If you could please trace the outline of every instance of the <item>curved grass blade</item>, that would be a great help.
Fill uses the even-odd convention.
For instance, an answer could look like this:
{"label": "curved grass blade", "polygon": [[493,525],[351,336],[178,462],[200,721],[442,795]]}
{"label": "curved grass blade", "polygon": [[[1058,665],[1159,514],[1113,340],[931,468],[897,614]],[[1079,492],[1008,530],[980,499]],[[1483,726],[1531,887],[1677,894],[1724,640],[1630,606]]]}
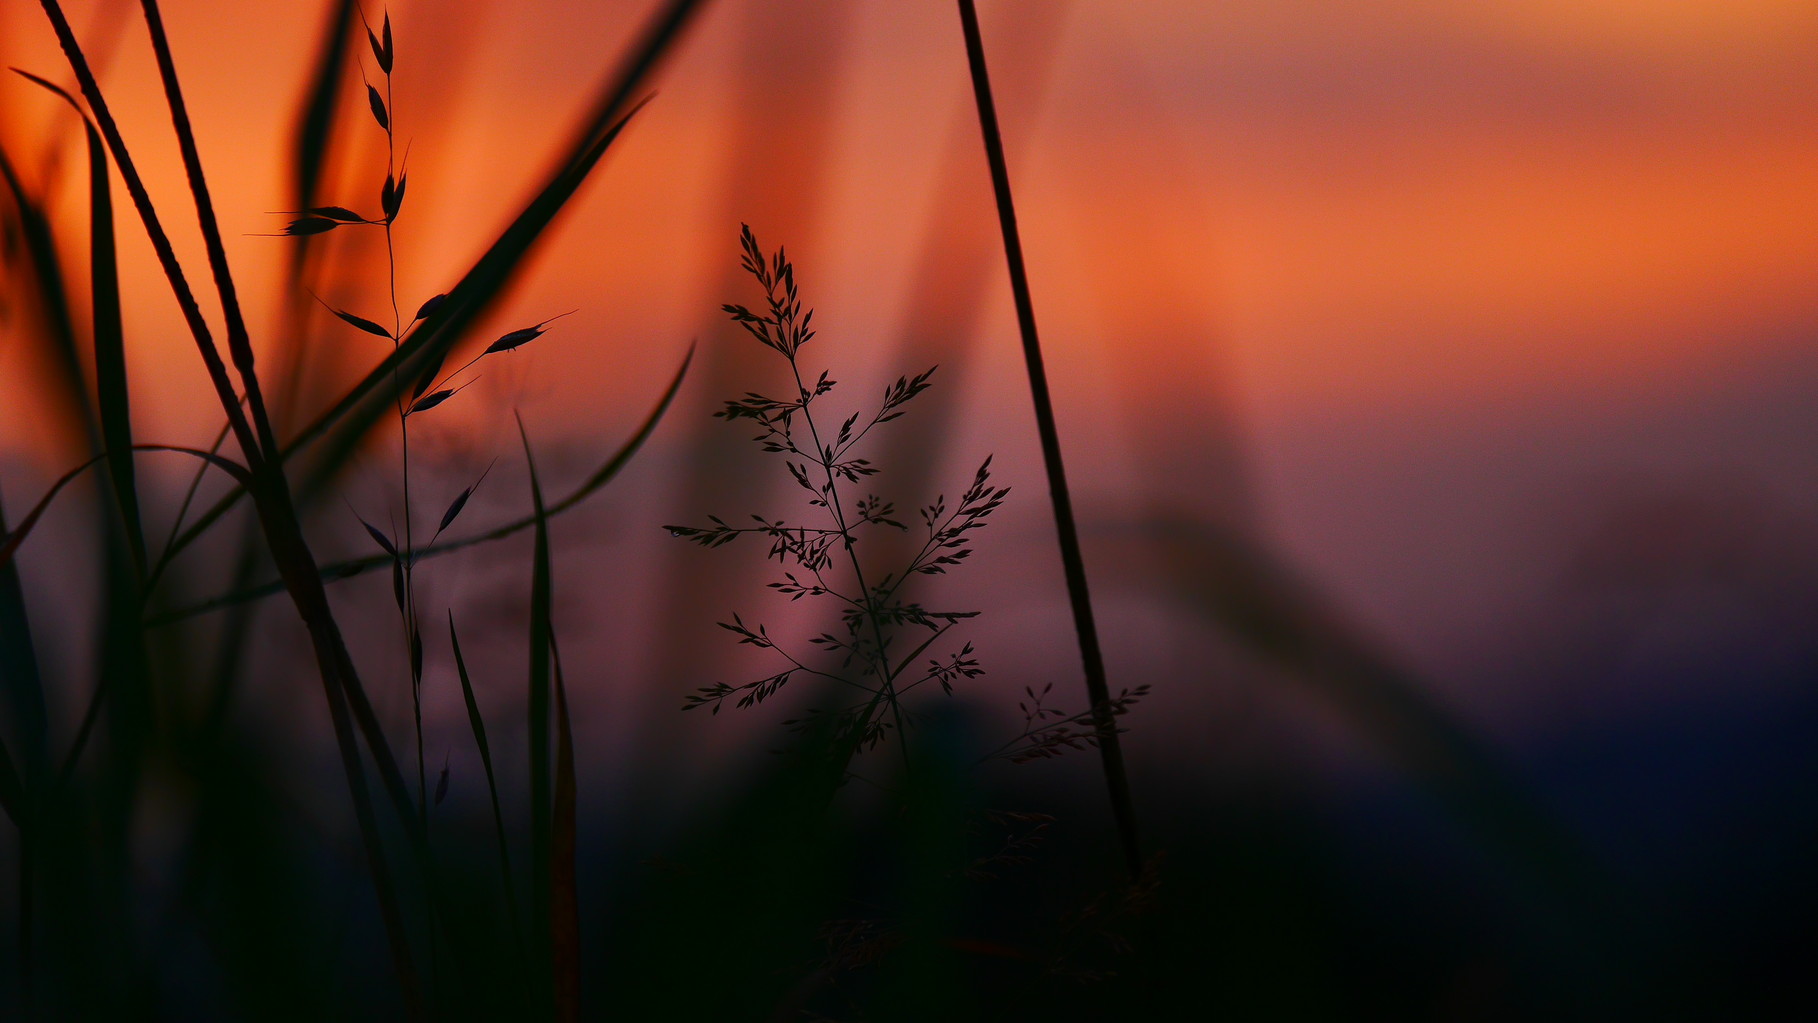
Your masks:
{"label": "curved grass blade", "polygon": [[5,743],[4,738],[0,736],[0,809],[16,827],[21,825],[21,813],[25,800],[24,789],[19,775],[15,768],[13,759]]}
{"label": "curved grass blade", "polygon": [[[615,477],[651,434],[672,403],[689,369],[694,353],[693,344],[659,400],[631,437],[603,464],[568,496],[548,507],[547,515],[551,517],[577,506]],[[156,616],[147,621],[150,626],[166,625],[203,613],[251,600],[260,599],[283,591],[283,583],[274,580]],[[530,515],[477,535],[405,552],[414,560],[438,556],[510,536],[534,525],[535,517]],[[380,566],[389,566],[390,558],[364,557],[325,564],[320,570],[325,581],[348,579]]]}
{"label": "curved grass blade", "polygon": [[[85,470],[108,456],[97,455],[68,472],[56,482],[16,529],[6,534],[4,543],[0,545],[0,585],[6,588],[0,595],[5,607],[18,606],[18,615],[8,614],[7,619],[17,618],[22,626],[23,603],[17,592],[17,577],[12,562],[17,550],[56,495]],[[212,452],[178,446],[141,444],[132,446],[134,451],[166,451],[190,454],[222,469],[243,483],[251,478],[245,468]],[[17,658],[13,647],[25,648],[29,643],[29,632],[20,632],[9,620],[6,639],[9,676],[28,674],[35,681],[37,677],[35,657],[31,658],[29,665],[15,662]],[[36,696],[37,718],[43,716],[42,693]],[[72,754],[72,758],[80,752],[80,737],[78,747]]]}
{"label": "curved grass blade", "polygon": [[[0,564],[0,694],[5,700],[5,709],[19,747],[25,779],[43,778],[49,763],[49,724],[42,675],[31,630],[30,618],[17,565],[10,563]],[[0,500],[0,535],[8,535],[4,503]]]}
{"label": "curved grass blade", "polygon": [[568,1021],[580,1019],[580,945],[576,857],[577,835],[577,792],[572,730],[564,676],[554,631],[547,635],[554,667],[557,736],[553,801],[551,883],[551,957],[557,1020]]}
{"label": "curved grass blade", "polygon": [[[94,456],[67,472],[54,483],[47,493],[0,545],[0,570],[9,565],[17,549],[36,524],[43,512],[59,492],[83,472],[108,456],[104,453]],[[251,479],[245,468],[221,456],[203,450],[170,445],[140,444],[132,446],[134,451],[164,451],[184,453],[203,459],[221,468],[243,484]]]}
{"label": "curved grass blade", "polygon": [[32,281],[26,292],[34,298],[44,319],[60,412],[87,434],[92,446],[100,446],[94,427],[81,361],[74,317],[63,275],[63,261],[43,206],[28,194],[5,150],[0,148],[0,175],[12,195],[17,216],[17,223]]}
{"label": "curved grass blade", "polygon": [[548,1002],[553,993],[553,973],[544,975],[541,964],[548,962],[553,970],[552,913],[552,824],[552,787],[550,753],[550,695],[551,584],[546,514],[534,457],[521,416],[517,420],[529,471],[533,505],[534,538],[530,614],[528,685],[532,894],[531,898],[533,961],[539,964],[537,988],[543,992],[539,1000]]}
{"label": "curved grass blade", "polygon": [[[91,323],[99,417],[106,451],[123,453],[133,447],[110,179],[104,142],[92,121],[66,90],[38,76],[14,68],[15,72],[62,98],[83,120],[89,176],[90,222]],[[146,570],[146,549],[132,458],[115,457],[108,463],[113,489],[137,571],[142,577]]]}
{"label": "curved grass blade", "polygon": [[[306,97],[299,114],[293,138],[294,157],[292,185],[298,208],[303,209],[313,204],[319,184],[338,107],[337,98],[343,78],[349,50],[350,27],[355,11],[354,0],[341,0],[329,17]],[[298,260],[292,268],[294,274],[301,266]]]}
{"label": "curved grass blade", "polygon": [[59,492],[83,472],[103,459],[106,455],[96,455],[67,472],[56,481],[49,490],[6,537],[4,543],[0,543],[0,570],[10,565],[15,552],[37,523],[42,514]]}
{"label": "curved grass blade", "polygon": [[454,620],[450,610],[449,625],[451,643],[470,725],[482,762],[486,777],[500,859],[502,883],[516,949],[522,954],[522,936],[519,912],[512,875],[510,856],[491,752],[483,717],[476,699],[457,635]]}
{"label": "curved grass blade", "polygon": [[[163,550],[146,577],[145,586],[148,593],[153,589],[174,556],[174,547],[208,467],[205,462],[197,467],[190,480],[164,543]],[[229,425],[224,422],[209,449],[210,453],[217,453],[230,432]]]}

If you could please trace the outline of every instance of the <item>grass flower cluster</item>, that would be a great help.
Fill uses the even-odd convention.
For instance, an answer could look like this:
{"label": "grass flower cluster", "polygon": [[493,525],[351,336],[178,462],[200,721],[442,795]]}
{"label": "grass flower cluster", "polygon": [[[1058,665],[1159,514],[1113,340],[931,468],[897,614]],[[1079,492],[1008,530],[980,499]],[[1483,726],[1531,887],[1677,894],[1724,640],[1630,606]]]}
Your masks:
{"label": "grass flower cluster", "polygon": [[[875,428],[904,416],[910,403],[929,388],[935,368],[895,381],[872,409],[831,416],[822,407],[839,382],[805,367],[800,353],[815,337],[812,309],[803,309],[793,266],[781,248],[767,258],[748,225],[741,231],[742,266],[764,292],[764,305],[757,311],[735,303],[723,307],[732,320],[787,364],[790,389],[785,398],[752,392],[725,402],[717,418],[758,427],[753,439],[764,452],[780,456],[788,476],[803,495],[814,521],[796,523],[752,514],[751,525],[733,525],[714,515],[706,526],[667,525],[670,534],[711,549],[749,535],[768,544],[767,557],[785,566],[768,588],[794,602],[806,599],[833,608],[840,630],[811,637],[812,655],[773,640],[764,625],[748,626],[739,614],[719,624],[746,644],[774,652],[788,666],[751,682],[710,684],[687,696],[683,709],[708,707],[715,715],[728,701],[745,708],[764,702],[801,674],[824,679],[851,693],[854,699],[831,709],[814,707],[810,714],[827,714],[836,748],[852,752],[874,748],[893,730],[908,761],[906,695],[930,683],[951,694],[954,682],[983,675],[971,643],[922,659],[960,623],[979,612],[936,610],[910,598],[909,585],[918,578],[944,574],[971,556],[975,536],[1010,493],[990,483],[990,458],[986,458],[956,503],[941,495],[919,509],[916,528],[898,519],[895,504],[865,489],[882,470],[857,452]],[[865,556],[867,537],[880,532],[908,533],[919,540],[899,563],[882,565]]]}

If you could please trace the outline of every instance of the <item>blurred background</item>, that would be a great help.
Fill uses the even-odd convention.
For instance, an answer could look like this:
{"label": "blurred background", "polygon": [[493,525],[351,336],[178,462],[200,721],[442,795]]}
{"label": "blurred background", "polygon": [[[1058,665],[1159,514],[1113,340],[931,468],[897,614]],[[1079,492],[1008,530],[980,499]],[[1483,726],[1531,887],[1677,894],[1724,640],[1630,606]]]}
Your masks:
{"label": "blurred background", "polygon": [[[1150,844],[1184,863],[1159,891],[1194,910],[1158,932],[1152,963],[1226,979],[1231,1003],[1323,1012],[1353,1001],[1449,1019],[1551,990],[1664,992],[1655,1008],[1748,1010],[1813,995],[1818,697],[1818,458],[1818,7],[1797,1],[1095,3],[984,2],[983,28],[1113,688],[1153,687],[1127,721],[1132,780]],[[709,5],[661,70],[654,96],[544,241],[482,336],[575,310],[412,433],[413,484],[436,509],[498,459],[468,514],[475,527],[523,515],[529,499],[511,411],[523,414],[551,492],[569,491],[641,422],[691,343],[699,346],[678,400],[632,464],[601,493],[554,522],[556,623],[570,672],[589,840],[607,850],[582,870],[604,889],[641,855],[624,822],[665,835],[777,738],[794,704],[703,719],[676,713],[684,692],[775,670],[713,625],[733,613],[811,634],[819,625],[761,587],[772,575],[756,546],[707,552],[665,536],[662,524],[802,512],[780,467],[711,413],[724,399],[780,385],[782,364],[726,321],[719,304],[761,299],[736,264],[739,224],[789,251],[820,333],[804,360],[830,369],[850,407],[936,362],[935,388],[872,449],[899,507],[959,493],[984,455],[1013,494],[967,567],[929,586],[929,603],[984,612],[965,628],[987,670],[954,704],[981,742],[1016,730],[1025,685],[1084,703],[987,173],[952,5],[727,1]],[[407,310],[455,281],[540,181],[651,4],[401,2],[388,7],[397,37],[393,114],[413,186],[396,228],[399,305]],[[169,3],[165,16],[262,363],[290,367],[286,417],[303,423],[385,354],[385,344],[295,301],[281,237],[296,114],[334,5]],[[144,237],[118,200],[135,429],[144,441],[207,446],[222,421]],[[74,726],[93,680],[94,491],[75,488],[18,556],[56,719]],[[0,295],[0,480],[11,522],[87,451],[18,293]],[[487,708],[516,721],[529,541],[523,536],[425,564],[419,601],[455,613]],[[186,196],[143,27],[130,4],[71,9],[156,199],[180,214]],[[234,712],[329,780],[335,764],[319,696],[283,676],[307,661],[307,642],[282,597],[257,605]],[[67,107],[18,79],[0,86],[0,139],[24,182],[74,238],[86,219],[81,134]],[[1108,815],[1093,755],[985,772],[983,785],[1060,816],[1057,860],[1110,878]],[[372,553],[348,502],[371,522],[398,516],[395,432],[380,437],[308,523],[322,560]],[[383,572],[336,584],[375,701],[403,736],[411,703]],[[380,236],[340,232],[316,242],[313,285],[326,303],[374,318],[388,303]],[[483,813],[484,794],[445,644],[431,644],[424,746],[451,766],[454,802]],[[350,67],[323,196],[375,210],[386,154]],[[0,8],[3,63],[72,81],[38,10]],[[166,598],[178,610],[232,584],[232,530],[191,554]],[[169,527],[192,467],[144,459],[142,485],[154,536]],[[201,651],[222,638],[214,611],[167,627]],[[201,238],[176,215],[178,254],[200,273]],[[338,780],[310,804],[331,823],[347,816]]]}

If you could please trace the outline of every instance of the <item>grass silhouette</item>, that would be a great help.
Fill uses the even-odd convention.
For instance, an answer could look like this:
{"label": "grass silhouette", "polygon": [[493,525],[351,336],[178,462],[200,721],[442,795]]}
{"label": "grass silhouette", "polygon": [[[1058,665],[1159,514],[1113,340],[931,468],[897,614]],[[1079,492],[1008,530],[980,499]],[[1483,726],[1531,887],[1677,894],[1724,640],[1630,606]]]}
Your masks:
{"label": "grass silhouette", "polygon": [[[722,708],[792,707],[776,756],[755,756],[716,776],[704,805],[680,805],[665,764],[611,778],[592,773],[578,694],[617,665],[573,656],[596,622],[567,617],[557,595],[576,581],[551,525],[611,484],[664,421],[694,363],[694,349],[565,493],[522,417],[515,424],[529,482],[502,520],[475,524],[504,487],[475,463],[439,494],[411,453],[420,417],[501,416],[475,407],[474,373],[564,327],[561,314],[494,336],[477,334],[551,226],[650,99],[650,80],[705,4],[663,2],[595,95],[553,167],[471,265],[432,296],[400,295],[395,235],[417,208],[391,75],[411,28],[338,1],[299,110],[281,245],[297,322],[314,315],[316,268],[350,231],[385,236],[385,278],[315,318],[375,349],[354,383],[322,402],[304,400],[304,346],[253,344],[157,0],[141,8],[189,188],[190,210],[156,206],[62,4],[41,0],[80,88],[68,92],[35,70],[12,86],[75,110],[84,124],[88,221],[82,237],[53,221],[1,149],[8,233],[20,241],[14,292],[33,305],[50,386],[76,411],[87,459],[0,513],[0,805],[17,834],[12,956],[0,1007],[26,1018],[241,1017],[820,1019],[1161,1018],[1181,1004],[1253,1018],[1285,1006],[1315,1017],[1343,1012],[1373,981],[1333,962],[1375,940],[1347,915],[1335,860],[1290,805],[1255,805],[1173,779],[1142,779],[1143,834],[1122,738],[1173,679],[1111,686],[1067,478],[981,29],[971,1],[961,0],[953,54],[965,53],[1006,259],[1078,656],[992,658],[992,675],[1022,682],[1021,722],[987,724],[970,699],[999,609],[953,611],[931,602],[1008,497],[988,457],[964,483],[900,513],[888,489],[913,487],[892,455],[918,446],[937,426],[904,414],[937,380],[934,369],[874,385],[830,379],[790,259],[741,233],[741,266],[763,300],[723,311],[787,367],[781,390],[726,400],[716,415],[755,439],[807,510],[800,518],[715,518],[662,528],[703,548],[762,545],[781,568],[759,595],[722,587],[669,595],[675,608],[738,601],[721,628],[771,662],[732,682],[690,678],[682,699],[691,743]],[[1566,995],[1605,994],[1621,893],[1489,749],[1257,537],[1206,528],[1181,547],[1211,567],[1197,612],[1245,655],[1307,685],[1421,786],[1497,872],[1506,870],[1578,973],[1548,974]],[[169,446],[135,434],[121,291],[113,175],[118,174],[203,364],[222,427],[212,447]],[[53,588],[21,574],[19,551],[86,521],[68,502],[86,473],[96,481],[100,596],[82,628],[98,652],[93,690],[63,692],[45,669],[42,643],[59,636]],[[283,604],[303,622],[331,745],[313,749],[309,724],[230,715],[230,701],[257,682],[243,655],[277,633],[258,614]],[[504,620],[448,608],[420,566],[525,533]],[[362,626],[328,596],[337,581],[389,574],[401,670],[388,675],[356,657]],[[325,194],[329,149],[349,131],[384,131],[387,172],[361,197]],[[487,783],[450,800],[450,753],[426,742],[425,705],[456,706]],[[351,503],[350,472],[362,453],[395,438],[398,520]],[[742,609],[747,596],[765,596],[825,625],[800,643]],[[140,458],[194,463],[179,501],[160,501]],[[1002,776],[999,767],[1097,749],[1097,769]],[[664,813],[615,815],[618,788],[647,787]],[[206,273],[169,240],[180,221],[202,236]],[[1411,1016],[1432,992],[1417,985],[1374,1002]],[[326,534],[360,543],[357,557],[319,557],[309,539]],[[64,265],[87,265],[89,310],[74,309]],[[383,693],[409,692],[408,727],[387,716]],[[1081,796],[1089,782],[1110,792],[1109,824]],[[332,803],[316,798],[329,758],[340,774]],[[501,674],[488,646],[501,635],[516,668]],[[659,546],[654,515],[625,530]],[[227,551],[226,581],[196,563]],[[716,470],[706,457],[672,471],[699,478]],[[1075,669],[1086,683],[1083,708],[1067,696]],[[443,618],[452,672],[438,677]],[[863,410],[829,407],[881,391]]]}

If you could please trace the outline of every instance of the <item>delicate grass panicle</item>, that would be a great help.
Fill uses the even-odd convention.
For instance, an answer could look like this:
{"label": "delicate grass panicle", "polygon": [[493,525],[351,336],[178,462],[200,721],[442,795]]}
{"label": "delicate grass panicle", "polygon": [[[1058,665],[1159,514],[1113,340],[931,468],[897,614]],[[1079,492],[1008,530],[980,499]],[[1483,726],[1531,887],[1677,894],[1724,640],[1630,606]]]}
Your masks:
{"label": "delicate grass panicle", "polygon": [[815,522],[797,523],[751,514],[752,526],[735,526],[714,515],[706,526],[667,525],[670,534],[713,549],[749,534],[769,541],[768,556],[786,567],[768,588],[795,601],[810,597],[834,607],[842,629],[809,639],[816,652],[792,651],[761,626],[748,626],[740,615],[719,624],[746,644],[773,651],[789,665],[778,672],[744,684],[714,683],[686,696],[684,710],[707,706],[715,715],[728,700],[743,708],[764,702],[799,675],[819,678],[852,691],[853,699],[834,708],[815,708],[810,717],[827,714],[841,771],[854,753],[874,747],[893,731],[908,763],[906,727],[913,719],[901,702],[908,693],[931,682],[951,694],[953,682],[983,675],[971,644],[921,660],[955,625],[979,612],[934,610],[909,597],[908,584],[917,577],[942,574],[971,556],[973,535],[1003,503],[1009,489],[992,487],[987,457],[958,501],[950,506],[944,494],[920,509],[920,542],[904,560],[886,566],[862,556],[864,538],[878,531],[912,532],[897,516],[894,504],[875,494],[854,495],[854,490],[881,470],[856,452],[874,428],[903,416],[907,404],[928,388],[934,369],[895,381],[870,412],[854,411],[837,420],[820,406],[838,384],[825,371],[814,373],[799,359],[802,348],[815,338],[812,309],[802,308],[793,266],[782,249],[767,258],[748,225],[741,233],[742,265],[764,291],[765,304],[759,312],[734,303],[723,307],[731,319],[786,362],[792,387],[788,398],[752,393],[727,401],[715,417],[760,428],[754,439],[765,452],[782,455],[784,470],[804,493]]}

